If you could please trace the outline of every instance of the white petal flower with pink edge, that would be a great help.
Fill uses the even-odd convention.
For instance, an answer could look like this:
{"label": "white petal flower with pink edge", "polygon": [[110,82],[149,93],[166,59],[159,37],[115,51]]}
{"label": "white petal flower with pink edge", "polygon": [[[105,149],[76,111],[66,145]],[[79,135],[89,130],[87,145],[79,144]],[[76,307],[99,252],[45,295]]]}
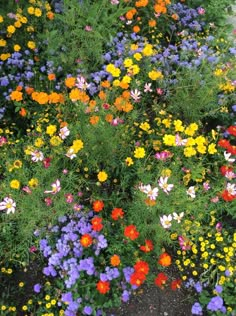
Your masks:
{"label": "white petal flower with pink edge", "polygon": [[162,215],[164,216],[160,217],[160,221],[163,228],[167,229],[171,227],[172,223],[172,216],[170,213],[169,215],[165,216],[167,215]]}
{"label": "white petal flower with pink edge", "polygon": [[48,193],[55,194],[59,192],[61,190],[60,181],[58,179],[54,182],[56,183],[52,183],[52,190],[44,191],[44,193]]}
{"label": "white petal flower with pink edge", "polygon": [[162,190],[167,194],[169,194],[169,192],[173,189],[174,185],[173,184],[169,184],[167,183],[168,179],[168,177],[160,177],[159,181],[158,182],[159,185]]}
{"label": "white petal flower with pink edge", "polygon": [[9,197],[5,197],[3,201],[0,204],[0,210],[3,211],[1,210],[6,210],[7,215],[8,214],[13,213],[15,213],[16,204],[13,199]]}

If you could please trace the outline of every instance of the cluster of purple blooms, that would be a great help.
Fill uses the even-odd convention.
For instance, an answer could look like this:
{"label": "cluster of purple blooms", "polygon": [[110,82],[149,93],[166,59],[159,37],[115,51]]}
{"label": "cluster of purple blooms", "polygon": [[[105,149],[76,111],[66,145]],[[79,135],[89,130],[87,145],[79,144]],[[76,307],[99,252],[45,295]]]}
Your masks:
{"label": "cluster of purple blooms", "polygon": [[[129,266],[121,268],[107,266],[102,263],[105,257],[105,253],[109,245],[107,240],[101,232],[94,231],[90,222],[94,215],[94,211],[82,212],[82,211],[69,216],[63,216],[58,219],[58,224],[50,228],[46,238],[40,240],[40,250],[46,260],[47,264],[43,269],[43,274],[48,277],[59,279],[62,281],[61,289],[63,288],[61,296],[58,305],[65,304],[65,316],[75,316],[78,311],[85,315],[91,315],[95,312],[97,316],[102,315],[102,306],[96,307],[95,293],[99,294],[96,289],[96,284],[99,280],[104,281],[109,281],[115,292],[120,292],[120,300],[124,302],[128,302],[131,292],[137,288],[136,286],[131,286],[129,282],[131,274],[135,271]],[[93,244],[89,247],[83,247],[80,242],[80,237],[85,234],[89,234],[93,239]],[[85,295],[89,283],[93,292],[93,298]],[[42,285],[38,283],[34,287],[34,292],[38,293],[42,292]]]}

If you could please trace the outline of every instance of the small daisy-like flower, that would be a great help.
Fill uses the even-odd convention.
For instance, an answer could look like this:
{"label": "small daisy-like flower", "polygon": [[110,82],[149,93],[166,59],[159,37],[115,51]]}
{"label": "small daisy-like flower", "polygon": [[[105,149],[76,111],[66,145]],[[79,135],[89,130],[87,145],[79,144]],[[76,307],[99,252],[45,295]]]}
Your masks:
{"label": "small daisy-like flower", "polygon": [[8,214],[13,213],[15,213],[16,204],[13,199],[9,197],[5,197],[3,201],[0,204],[0,210],[6,210],[7,215]]}
{"label": "small daisy-like flower", "polygon": [[236,185],[235,184],[227,183],[226,190],[232,195],[236,195]]}
{"label": "small daisy-like flower", "polygon": [[73,148],[71,148],[67,151],[66,156],[72,160],[73,159],[77,156],[76,155]]}
{"label": "small daisy-like flower", "polygon": [[180,223],[184,215],[184,212],[182,212],[179,214],[178,215],[175,211],[173,214],[173,219],[177,221],[179,223]]}
{"label": "small daisy-like flower", "polygon": [[136,90],[131,90],[130,95],[132,99],[136,102],[138,102],[141,98],[141,92],[139,90],[135,89]]}
{"label": "small daisy-like flower", "polygon": [[54,182],[56,183],[52,183],[52,190],[44,191],[44,193],[48,193],[55,194],[59,192],[61,190],[60,181],[58,179]]}
{"label": "small daisy-like flower", "polygon": [[79,76],[77,77],[77,81],[76,85],[79,89],[83,90],[87,90],[85,89],[89,88],[89,84],[88,84],[83,76]]}
{"label": "small daisy-like flower", "polygon": [[43,153],[40,151],[36,150],[32,152],[31,155],[31,160],[34,162],[43,161],[44,157]]}
{"label": "small daisy-like flower", "polygon": [[229,158],[231,157],[231,153],[226,153],[228,152],[224,151],[224,157],[226,161],[234,163],[232,162],[235,162],[235,159],[233,158]]}
{"label": "small daisy-like flower", "polygon": [[164,215],[161,217],[160,216],[160,221],[163,228],[167,229],[171,227],[172,223],[171,224],[172,219],[172,215],[170,213],[168,216]]}
{"label": "small daisy-like flower", "polygon": [[150,92],[154,91],[151,89],[151,85],[153,84],[150,83],[145,83],[144,87],[144,91],[145,93]]}
{"label": "small daisy-like flower", "polygon": [[60,138],[64,140],[68,135],[69,137],[70,132],[68,128],[67,127],[67,126],[64,127],[60,129],[59,136],[62,137]]}
{"label": "small daisy-like flower", "polygon": [[191,198],[195,198],[196,196],[195,188],[196,187],[192,186],[191,187],[190,186],[186,192],[188,196],[189,195]]}
{"label": "small daisy-like flower", "polygon": [[159,185],[163,190],[166,194],[170,194],[168,193],[173,189],[174,185],[173,184],[169,184],[167,183],[168,179],[168,177],[160,177],[159,181],[158,182]]}

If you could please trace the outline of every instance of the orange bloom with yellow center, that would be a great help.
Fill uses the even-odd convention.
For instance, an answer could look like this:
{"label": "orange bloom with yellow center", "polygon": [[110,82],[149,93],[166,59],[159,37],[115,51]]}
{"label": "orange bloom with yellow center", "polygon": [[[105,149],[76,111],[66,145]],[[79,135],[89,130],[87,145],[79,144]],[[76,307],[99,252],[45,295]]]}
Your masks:
{"label": "orange bloom with yellow center", "polygon": [[102,294],[106,294],[110,289],[110,282],[108,281],[101,281],[101,280],[97,283],[96,287],[98,291]]}
{"label": "orange bloom with yellow center", "polygon": [[93,202],[93,206],[92,207],[95,212],[98,212],[102,211],[103,207],[104,209],[104,205],[103,201],[99,200],[97,200]]}
{"label": "orange bloom with yellow center", "polygon": [[92,240],[93,241],[91,236],[89,234],[85,234],[80,238],[80,242],[83,247],[88,247],[92,244]]}
{"label": "orange bloom with yellow center", "polygon": [[171,256],[167,253],[166,252],[162,253],[159,257],[158,262],[161,266],[167,267],[170,266],[172,261]]}
{"label": "orange bloom with yellow center", "polygon": [[136,226],[134,225],[128,225],[130,226],[126,226],[124,232],[124,236],[132,240],[134,240],[138,238],[139,234],[140,233],[136,230]]}
{"label": "orange bloom with yellow center", "polygon": [[23,100],[23,93],[19,91],[12,91],[10,95],[10,97],[12,101],[16,101],[18,102]]}
{"label": "orange bloom with yellow center", "polygon": [[90,124],[95,125],[99,122],[99,116],[94,116],[96,115],[92,116],[91,116],[89,120]]}
{"label": "orange bloom with yellow center", "polygon": [[65,83],[66,87],[71,88],[75,85],[75,83],[76,79],[73,77],[69,77],[65,79]]}
{"label": "orange bloom with yellow center", "polygon": [[110,262],[112,266],[119,266],[120,262],[120,257],[119,256],[115,254],[116,255],[114,255],[110,258]]}
{"label": "orange bloom with yellow center", "polygon": [[147,275],[149,271],[149,266],[147,262],[140,260],[134,265],[134,268],[137,273],[138,272],[145,273],[143,274]]}
{"label": "orange bloom with yellow center", "polygon": [[113,220],[118,220],[120,218],[122,219],[124,217],[124,213],[122,209],[123,208],[114,208],[112,211],[111,216]]}
{"label": "orange bloom with yellow center", "polygon": [[27,112],[25,108],[21,108],[19,112],[19,114],[23,117],[25,117],[27,114]]}
{"label": "orange bloom with yellow center", "polygon": [[48,80],[51,81],[55,80],[56,78],[55,74],[54,73],[50,73],[49,75],[48,73]]}

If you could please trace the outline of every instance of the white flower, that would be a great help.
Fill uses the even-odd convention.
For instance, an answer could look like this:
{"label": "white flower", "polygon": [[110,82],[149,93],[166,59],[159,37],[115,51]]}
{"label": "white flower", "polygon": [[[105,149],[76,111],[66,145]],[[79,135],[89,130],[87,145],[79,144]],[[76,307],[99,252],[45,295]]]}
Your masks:
{"label": "white flower", "polygon": [[226,161],[234,163],[232,162],[235,162],[235,159],[234,158],[230,158],[231,154],[232,153],[226,153],[228,152],[224,151],[224,156]]}
{"label": "white flower", "polygon": [[56,183],[52,183],[52,190],[46,191],[44,191],[44,193],[48,193],[55,194],[59,192],[61,189],[60,182],[58,179],[54,182]]}
{"label": "white flower", "polygon": [[145,83],[144,87],[144,91],[145,93],[150,92],[154,91],[151,89],[151,85],[153,84],[150,83]]}
{"label": "white flower", "polygon": [[186,139],[182,139],[180,135],[178,134],[176,134],[175,137],[175,142],[176,146],[185,146],[188,140]]}
{"label": "white flower", "polygon": [[191,187],[190,186],[186,192],[188,196],[189,195],[191,198],[195,198],[196,196],[195,188],[196,187],[192,186]]}
{"label": "white flower", "polygon": [[35,162],[39,161],[43,161],[44,157],[43,153],[40,151],[36,150],[33,152],[31,152],[31,160]]}
{"label": "white flower", "polygon": [[131,90],[130,95],[135,102],[138,102],[140,100],[141,96],[141,92],[139,90],[135,89],[136,90]]}
{"label": "white flower", "polygon": [[67,151],[66,156],[72,160],[72,159],[76,157],[76,153],[75,155],[74,150],[75,149],[71,148]]}
{"label": "white flower", "polygon": [[225,177],[230,180],[234,179],[235,177],[236,179],[236,174],[232,171],[228,171],[225,173]]}
{"label": "white flower", "polygon": [[3,201],[3,202],[0,203],[0,210],[7,210],[6,214],[15,213],[16,204],[12,198],[6,197],[5,197]]}
{"label": "white flower", "polygon": [[70,132],[68,128],[67,127],[67,126],[64,127],[60,129],[59,136],[62,137],[60,138],[64,140],[68,135],[69,137]]}
{"label": "white flower", "polygon": [[87,90],[85,89],[89,88],[89,84],[88,84],[83,76],[79,76],[77,77],[77,81],[76,85],[79,89],[83,90]]}
{"label": "white flower", "polygon": [[156,200],[156,199],[158,195],[159,189],[157,187],[153,188],[152,188],[150,184],[146,185],[140,184],[139,188],[141,192],[146,193],[144,194],[148,194],[147,195],[150,200]]}
{"label": "white flower", "polygon": [[166,194],[170,194],[168,193],[173,189],[174,185],[173,184],[169,184],[167,183],[168,179],[168,177],[160,177],[160,178],[158,182],[159,185],[163,190]]}
{"label": "white flower", "polygon": [[164,217],[160,217],[160,221],[162,226],[164,227],[162,228],[170,228],[172,224],[171,222],[172,220],[172,216],[171,214],[167,216],[165,215],[162,216]]}
{"label": "white flower", "polygon": [[226,190],[232,195],[236,195],[236,184],[227,183]]}
{"label": "white flower", "polygon": [[179,214],[178,215],[175,211],[173,214],[173,219],[177,221],[179,223],[180,223],[184,215],[184,212],[182,212]]}

